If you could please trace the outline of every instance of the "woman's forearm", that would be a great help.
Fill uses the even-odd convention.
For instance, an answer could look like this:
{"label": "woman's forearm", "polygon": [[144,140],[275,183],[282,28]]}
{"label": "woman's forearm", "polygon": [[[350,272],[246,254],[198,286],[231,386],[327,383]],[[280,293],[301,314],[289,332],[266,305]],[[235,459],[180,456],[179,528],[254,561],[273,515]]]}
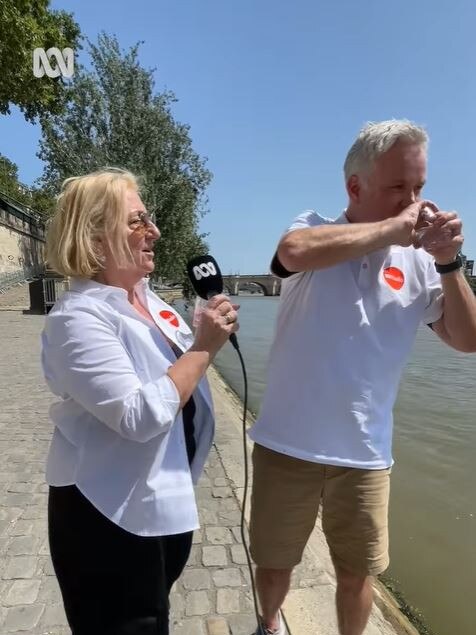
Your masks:
{"label": "woman's forearm", "polygon": [[208,367],[212,360],[212,356],[208,351],[191,349],[182,355],[168,370],[168,375],[174,383],[180,396],[180,407],[182,408],[189,399],[196,388],[199,382],[205,374]]}

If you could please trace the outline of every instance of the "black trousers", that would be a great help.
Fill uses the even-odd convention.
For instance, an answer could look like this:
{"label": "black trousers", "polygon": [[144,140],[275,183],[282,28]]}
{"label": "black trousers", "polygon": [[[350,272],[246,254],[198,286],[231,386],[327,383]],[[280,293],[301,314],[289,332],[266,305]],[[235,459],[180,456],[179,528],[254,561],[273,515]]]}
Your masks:
{"label": "black trousers", "polygon": [[63,598],[66,613],[73,635],[169,635],[168,617],[169,611],[169,590],[181,573],[189,556],[192,542],[192,532],[177,535],[154,537],[142,537],[128,532],[116,525],[97,510],[81,493],[75,485],[62,487],[50,487],[48,507],[48,525],[51,556]]}

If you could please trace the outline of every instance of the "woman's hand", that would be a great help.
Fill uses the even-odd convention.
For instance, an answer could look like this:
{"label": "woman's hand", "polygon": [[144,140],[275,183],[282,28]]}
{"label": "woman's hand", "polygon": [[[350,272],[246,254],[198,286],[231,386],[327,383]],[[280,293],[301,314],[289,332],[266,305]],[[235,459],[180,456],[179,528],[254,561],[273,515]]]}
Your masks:
{"label": "woman's hand", "polygon": [[187,402],[216,354],[228,339],[230,335],[238,330],[237,313],[238,305],[231,304],[227,296],[222,294],[210,299],[201,313],[196,331],[194,344],[169,368],[168,374],[174,383],[180,396],[180,402],[181,408]]}
{"label": "woman's hand", "polygon": [[229,299],[225,294],[220,294],[209,300],[205,309],[201,312],[198,326],[195,335],[195,341],[190,350],[200,350],[209,352],[212,359],[226,342],[231,334],[239,330],[239,325],[237,320],[239,305],[230,303]]}

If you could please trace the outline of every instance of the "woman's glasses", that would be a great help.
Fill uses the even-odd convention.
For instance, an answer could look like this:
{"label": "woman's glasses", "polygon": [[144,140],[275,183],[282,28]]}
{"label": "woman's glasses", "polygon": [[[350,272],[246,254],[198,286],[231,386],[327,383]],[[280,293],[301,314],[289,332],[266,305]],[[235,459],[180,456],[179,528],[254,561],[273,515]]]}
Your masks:
{"label": "woman's glasses", "polygon": [[155,226],[156,219],[154,212],[150,213],[144,211],[138,213],[128,221],[128,225],[134,232],[139,231],[147,231],[151,226]]}

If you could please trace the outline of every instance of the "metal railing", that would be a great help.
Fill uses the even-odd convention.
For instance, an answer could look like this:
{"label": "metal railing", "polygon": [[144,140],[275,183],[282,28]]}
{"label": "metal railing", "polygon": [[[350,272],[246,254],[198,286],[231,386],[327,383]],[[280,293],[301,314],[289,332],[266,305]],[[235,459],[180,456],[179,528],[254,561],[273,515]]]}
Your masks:
{"label": "metal railing", "polygon": [[5,205],[3,205],[6,211],[19,218],[24,222],[30,222],[32,218],[37,224],[44,225],[44,217],[36,211],[25,204],[17,200],[11,196],[0,190],[0,201]]}
{"label": "metal railing", "polygon": [[25,276],[23,272],[14,272],[12,273],[6,273],[0,274],[0,293],[4,293],[13,286],[26,282]]}
{"label": "metal railing", "polygon": [[35,278],[42,276],[44,273],[44,265],[34,265],[29,267],[23,267],[23,269],[10,272],[6,272],[0,273],[0,293],[3,293],[12,287],[17,285],[26,283]]}
{"label": "metal railing", "polygon": [[38,213],[7,195],[0,191],[0,224],[8,227],[18,232],[25,233],[42,242],[45,242],[45,221]]}
{"label": "metal railing", "polygon": [[69,284],[67,279],[61,278],[44,278],[43,281],[44,296],[45,312],[47,312],[55,303],[60,296],[69,288]]}
{"label": "metal railing", "polygon": [[32,281],[29,285],[30,305],[30,312],[37,314],[46,314],[51,309],[58,299],[69,287],[69,280],[56,276],[47,276]]}

